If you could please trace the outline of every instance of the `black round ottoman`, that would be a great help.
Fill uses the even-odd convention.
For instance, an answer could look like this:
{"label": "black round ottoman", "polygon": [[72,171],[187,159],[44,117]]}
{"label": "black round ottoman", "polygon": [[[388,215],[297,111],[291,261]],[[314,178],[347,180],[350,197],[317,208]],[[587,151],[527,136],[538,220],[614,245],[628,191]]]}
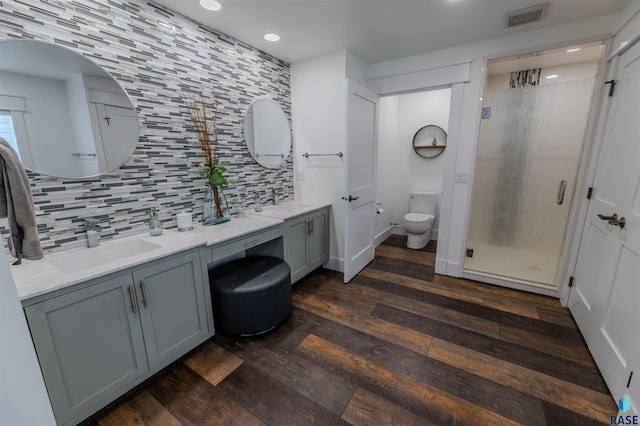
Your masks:
{"label": "black round ottoman", "polygon": [[226,334],[237,335],[252,335],[266,332],[279,324],[288,316],[292,309],[290,267],[284,260],[275,257],[265,256],[250,256],[208,268],[214,316],[214,325],[216,330]]}

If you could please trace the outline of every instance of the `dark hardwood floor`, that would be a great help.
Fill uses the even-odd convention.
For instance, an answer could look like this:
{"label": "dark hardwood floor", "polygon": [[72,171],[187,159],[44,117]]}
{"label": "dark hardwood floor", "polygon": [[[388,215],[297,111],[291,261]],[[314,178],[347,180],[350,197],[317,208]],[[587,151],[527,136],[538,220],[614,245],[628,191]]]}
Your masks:
{"label": "dark hardwood floor", "polygon": [[254,338],[237,338],[218,335],[85,423],[107,425],[207,425],[226,424],[249,425],[324,425],[341,424],[364,425],[602,425],[618,411],[569,312],[555,299],[434,274],[435,251],[433,244],[418,252],[404,247],[404,237],[392,236],[376,249],[376,258],[348,286],[342,283],[342,274],[320,269],[294,286],[294,309],[287,321],[271,332]]}

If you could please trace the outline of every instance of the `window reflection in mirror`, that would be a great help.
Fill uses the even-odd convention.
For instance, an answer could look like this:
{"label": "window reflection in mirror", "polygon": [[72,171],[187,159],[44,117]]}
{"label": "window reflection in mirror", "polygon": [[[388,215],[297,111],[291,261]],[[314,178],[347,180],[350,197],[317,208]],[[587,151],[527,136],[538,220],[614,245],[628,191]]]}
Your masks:
{"label": "window reflection in mirror", "polygon": [[267,99],[260,99],[253,103],[249,108],[245,116],[244,123],[244,133],[247,147],[255,161],[264,167],[269,168],[279,168],[286,160],[289,154],[291,147],[291,134],[288,121],[286,115],[277,102]]}
{"label": "window reflection in mirror", "polygon": [[26,169],[55,177],[76,178],[96,176],[118,168],[129,158],[138,141],[138,118],[126,93],[110,75],[93,62],[67,48],[48,43],[29,40],[11,40],[0,42],[0,135],[16,148]]}
{"label": "window reflection in mirror", "polygon": [[11,117],[11,112],[7,110],[0,110],[0,138],[5,139],[14,150],[17,154],[21,161],[19,147],[18,147],[13,124],[13,121]]}

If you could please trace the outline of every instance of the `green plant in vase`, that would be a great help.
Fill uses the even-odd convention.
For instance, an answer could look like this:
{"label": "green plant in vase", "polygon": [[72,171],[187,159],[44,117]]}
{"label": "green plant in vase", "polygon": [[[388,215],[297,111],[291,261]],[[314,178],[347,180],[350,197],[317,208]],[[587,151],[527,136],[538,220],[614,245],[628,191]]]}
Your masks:
{"label": "green plant in vase", "polygon": [[[213,103],[211,115],[209,119],[206,102],[201,97],[199,100],[191,96],[186,99],[185,103],[198,138],[199,143],[204,156],[204,163],[199,175],[208,182],[207,191],[203,199],[202,218],[203,225],[214,225],[230,221],[228,205],[222,189],[235,182],[225,176],[227,169],[226,164],[217,158],[218,147],[219,143],[217,133],[216,117],[217,113],[216,104]],[[212,141],[210,135],[214,135]]]}

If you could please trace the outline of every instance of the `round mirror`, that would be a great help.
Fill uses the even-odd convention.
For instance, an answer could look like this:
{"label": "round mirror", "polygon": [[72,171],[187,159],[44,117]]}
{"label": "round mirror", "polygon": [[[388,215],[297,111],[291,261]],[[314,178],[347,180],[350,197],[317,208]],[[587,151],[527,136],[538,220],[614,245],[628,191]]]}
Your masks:
{"label": "round mirror", "polygon": [[107,72],[85,57],[67,48],[48,43],[29,40],[12,40],[0,42],[0,137],[5,138],[17,152],[25,168],[32,171],[60,178],[83,178],[96,176],[120,167],[130,156],[138,142],[139,126],[137,115],[127,94]]}
{"label": "round mirror", "polygon": [[253,103],[247,111],[244,121],[244,133],[247,147],[255,161],[264,167],[269,168],[278,168],[285,162],[289,154],[291,147],[291,134],[287,118],[284,112],[277,102],[267,99],[260,99]]}

